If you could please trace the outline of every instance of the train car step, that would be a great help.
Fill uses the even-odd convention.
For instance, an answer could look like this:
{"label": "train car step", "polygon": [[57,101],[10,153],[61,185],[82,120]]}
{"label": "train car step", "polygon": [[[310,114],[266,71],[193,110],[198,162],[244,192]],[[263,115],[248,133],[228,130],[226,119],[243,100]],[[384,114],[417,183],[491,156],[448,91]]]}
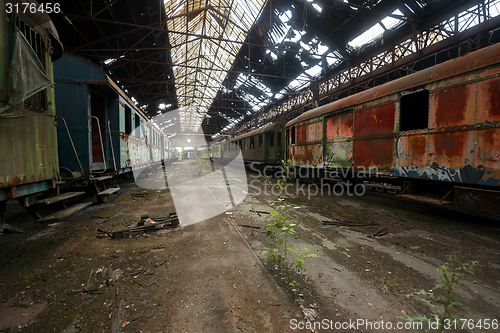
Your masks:
{"label": "train car step", "polygon": [[68,192],[66,193],[61,194],[53,196],[52,196],[48,198],[41,199],[31,203],[32,204],[43,204],[48,205],[65,200],[71,198],[83,195],[86,193],[84,192]]}
{"label": "train car step", "polygon": [[105,190],[97,193],[96,195],[100,196],[105,195],[109,195],[114,193],[120,190],[120,188],[109,188]]}
{"label": "train car step", "polygon": [[66,209],[57,212],[53,214],[43,218],[37,220],[37,222],[45,222],[51,220],[58,220],[66,217],[89,206],[93,203],[91,202],[84,202],[82,203],[76,204]]}

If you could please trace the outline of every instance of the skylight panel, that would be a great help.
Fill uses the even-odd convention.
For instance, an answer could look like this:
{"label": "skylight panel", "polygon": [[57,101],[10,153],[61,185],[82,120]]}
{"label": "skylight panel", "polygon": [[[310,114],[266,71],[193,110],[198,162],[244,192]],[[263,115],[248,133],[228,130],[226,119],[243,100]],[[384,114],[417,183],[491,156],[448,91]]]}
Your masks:
{"label": "skylight panel", "polygon": [[372,41],[382,34],[384,30],[381,25],[377,23],[366,31],[360,35],[349,42],[347,44],[354,48],[358,48],[365,44],[366,44]]}
{"label": "skylight panel", "polygon": [[[358,48],[366,44],[371,42],[382,35],[384,32],[384,28],[378,23],[366,30],[366,31],[349,42],[347,44],[354,48]],[[381,21],[384,26],[388,29],[393,28],[404,21],[388,16]],[[398,15],[403,16],[402,12],[397,9],[390,14],[394,15]]]}
{"label": "skylight panel", "polygon": [[314,78],[320,74],[322,69],[322,67],[318,65],[316,65],[310,68],[305,71],[310,77]]}
{"label": "skylight panel", "polygon": [[317,12],[321,13],[322,11],[322,7],[320,5],[316,4],[313,3],[312,6]]}
{"label": "skylight panel", "polygon": [[[387,29],[391,29],[403,22],[403,20],[395,18],[391,16],[388,16],[381,21],[381,22],[386,28]],[[390,14],[392,15],[398,15],[403,17],[405,15],[398,9],[397,9]]]}

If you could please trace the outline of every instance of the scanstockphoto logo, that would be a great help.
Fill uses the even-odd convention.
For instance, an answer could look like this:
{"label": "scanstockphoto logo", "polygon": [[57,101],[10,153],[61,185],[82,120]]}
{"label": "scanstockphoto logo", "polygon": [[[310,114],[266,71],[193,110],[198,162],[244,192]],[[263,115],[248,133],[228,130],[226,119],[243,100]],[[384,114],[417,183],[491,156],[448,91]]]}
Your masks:
{"label": "scanstockphoto logo", "polygon": [[287,178],[294,179],[283,186],[279,184],[270,182],[266,182],[261,186],[262,179],[279,179],[285,176],[287,172],[281,167],[275,167],[267,166],[263,168],[258,168],[255,164],[251,163],[250,168],[254,173],[253,179],[250,182],[250,187],[256,195],[264,195],[283,196],[298,195],[305,196],[309,199],[315,196],[332,195],[341,196],[345,195],[350,196],[363,196],[366,191],[365,185],[359,181],[371,179],[372,177],[378,178],[379,173],[377,167],[339,168],[335,167],[325,168],[317,168],[297,167],[289,169]]}
{"label": "scanstockphoto logo", "polygon": [[[135,182],[140,188],[155,189],[165,189],[169,187],[181,227],[206,220],[225,212],[231,209],[243,201],[248,193],[247,179],[241,151],[236,144],[232,144],[230,151],[234,153],[234,159],[215,165],[211,160],[207,159],[202,162],[193,159],[178,161],[173,161],[172,153],[168,154],[165,146],[151,144],[148,131],[141,125],[134,129],[128,139],[129,151]],[[196,120],[197,112],[196,107],[186,107],[154,117],[152,121],[160,128],[165,135],[170,136],[174,146],[201,151],[208,149],[203,130],[199,128],[188,133],[182,130],[180,122],[191,117]],[[146,142],[148,149],[143,149]]]}

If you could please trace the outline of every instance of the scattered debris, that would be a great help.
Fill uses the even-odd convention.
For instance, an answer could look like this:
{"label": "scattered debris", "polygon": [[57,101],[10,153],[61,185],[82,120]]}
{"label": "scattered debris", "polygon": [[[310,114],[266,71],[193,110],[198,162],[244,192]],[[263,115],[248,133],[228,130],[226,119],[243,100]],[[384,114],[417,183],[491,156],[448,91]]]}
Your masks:
{"label": "scattered debris", "polygon": [[256,213],[260,218],[261,214],[270,214],[270,212],[263,211],[259,211],[251,209],[250,208],[249,212]]}
{"label": "scattered debris", "polygon": [[240,225],[238,226],[244,227],[258,229],[262,228],[261,227],[249,225]]}
{"label": "scattered debris", "polygon": [[405,222],[407,221],[405,219],[394,214],[390,213],[386,211],[384,211],[385,214],[392,217],[399,219]]}
{"label": "scattered debris", "polygon": [[386,228],[384,228],[376,232],[368,234],[367,237],[371,238],[380,237],[381,237],[389,233],[388,229]]}
{"label": "scattered debris", "polygon": [[0,234],[4,234],[19,233],[23,233],[24,231],[20,229],[14,227],[6,223],[4,223],[0,225]]}
{"label": "scattered debris", "polygon": [[307,321],[314,321],[318,316],[317,312],[313,309],[309,308],[305,308],[301,305],[302,308],[301,309],[304,316]]}
{"label": "scattered debris", "polygon": [[[141,223],[144,225],[135,226],[115,231],[106,231],[99,228],[96,230],[100,233],[106,236],[113,238],[122,238],[126,234],[136,232],[146,232],[161,229],[177,227],[179,225],[179,221],[176,213],[170,213],[165,217],[160,217],[150,218],[146,215],[141,216]],[[150,224],[145,224],[149,219],[152,223]]]}
{"label": "scattered debris", "polygon": [[361,223],[353,222],[342,220],[336,220],[332,221],[320,221],[324,224],[322,225],[327,225],[346,226],[351,227],[370,226],[374,226],[379,224],[377,222],[376,224],[373,220],[369,223]]}
{"label": "scattered debris", "polygon": [[121,311],[124,301],[125,300],[121,299],[118,305],[113,311],[111,317],[111,333],[119,333],[121,328],[122,327],[120,318],[121,314]]}

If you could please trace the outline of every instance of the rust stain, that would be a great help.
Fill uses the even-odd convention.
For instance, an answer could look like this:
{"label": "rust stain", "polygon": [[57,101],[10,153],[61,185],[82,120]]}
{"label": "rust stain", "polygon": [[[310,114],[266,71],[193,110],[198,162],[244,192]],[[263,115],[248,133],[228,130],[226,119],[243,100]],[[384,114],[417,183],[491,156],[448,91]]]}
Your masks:
{"label": "rust stain", "polygon": [[495,122],[500,121],[500,78],[496,78],[482,82],[478,84],[478,108],[477,121],[478,123]]}
{"label": "rust stain", "polygon": [[433,143],[430,144],[430,151],[434,152],[433,162],[436,162],[442,166],[456,167],[465,165],[469,160],[471,163],[472,156],[467,156],[465,149],[467,134],[472,132],[454,132],[450,133],[441,133],[432,135],[432,139]]}
{"label": "rust stain", "polygon": [[463,124],[465,120],[465,115],[467,108],[467,102],[469,98],[469,86],[462,86],[439,92],[434,97],[436,104],[436,126],[453,125]]}
{"label": "rust stain", "polygon": [[360,140],[354,140],[354,153],[353,155],[354,165],[366,167],[372,166],[383,167],[388,167],[392,165],[395,139],[393,138],[380,138],[382,139]]}
{"label": "rust stain", "polygon": [[500,169],[498,164],[500,161],[500,129],[488,129],[486,130],[482,130],[477,132],[477,157],[478,159],[477,163],[485,166],[489,166],[495,169]]}
{"label": "rust stain", "polygon": [[394,132],[395,104],[390,104],[382,106],[372,109],[364,110],[356,113],[354,121],[354,132],[357,137],[381,133],[390,133]]}
{"label": "rust stain", "polygon": [[424,156],[426,152],[427,140],[426,136],[422,135],[418,135],[414,136],[410,136],[409,139],[409,152],[412,159],[413,160],[419,160]]}

